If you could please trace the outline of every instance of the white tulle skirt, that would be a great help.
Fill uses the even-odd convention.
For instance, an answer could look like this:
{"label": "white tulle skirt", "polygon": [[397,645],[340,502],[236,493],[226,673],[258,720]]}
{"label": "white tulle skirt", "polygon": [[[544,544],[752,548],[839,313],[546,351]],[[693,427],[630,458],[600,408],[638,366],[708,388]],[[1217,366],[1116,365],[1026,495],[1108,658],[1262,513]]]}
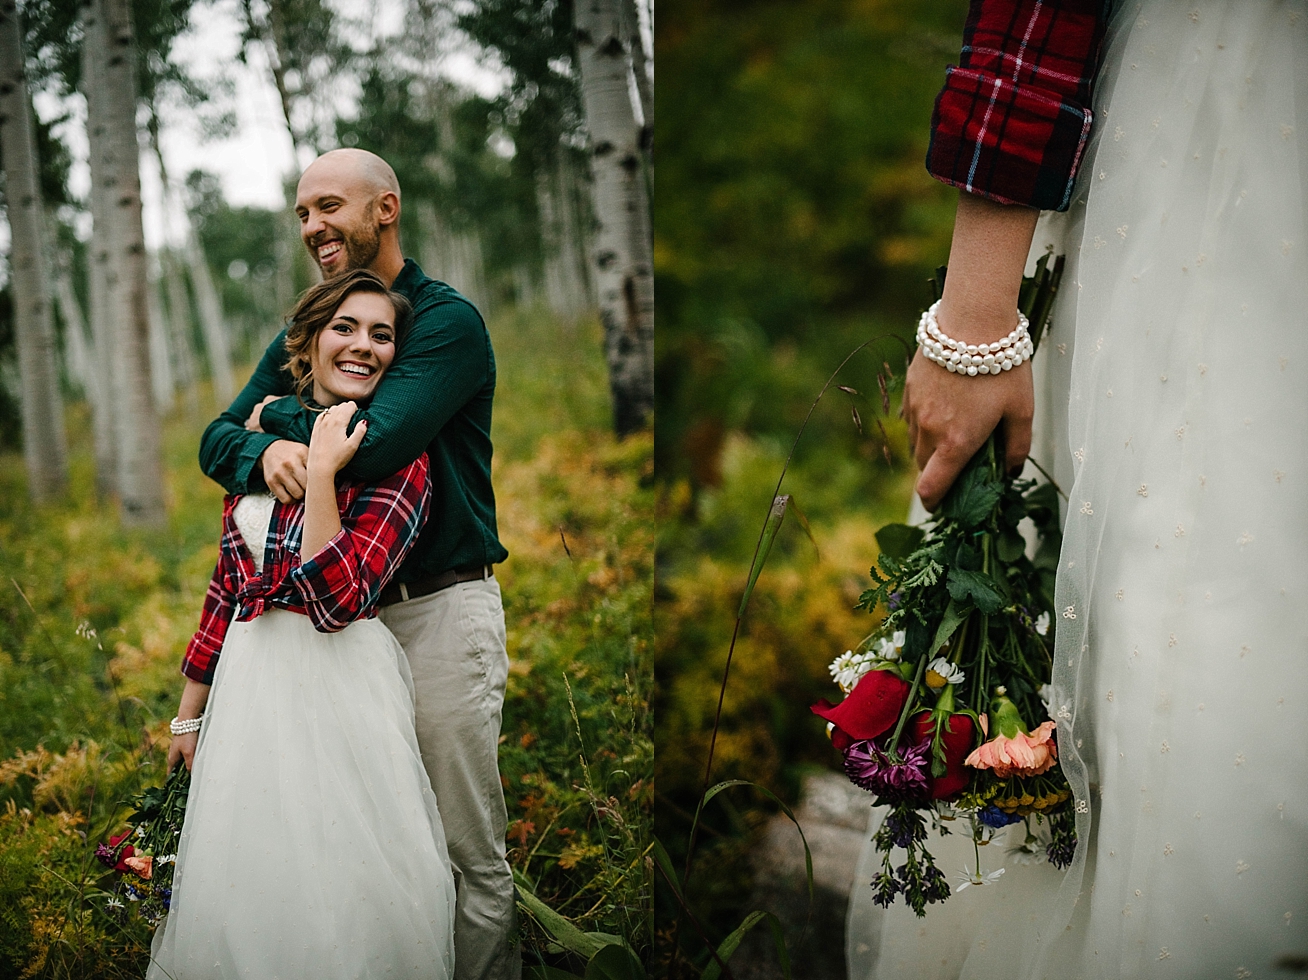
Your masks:
{"label": "white tulle skirt", "polygon": [[[1044,864],[1023,867],[1000,845],[982,848],[982,870],[1007,869],[996,885],[967,889],[919,921],[900,905],[884,913],[871,903],[867,854],[851,901],[848,950],[850,978],[1246,978],[1275,976],[1278,960],[1308,954],[1308,278],[1308,3],[1265,0],[1146,0],[1120,4],[1110,26],[1097,93],[1095,134],[1072,210],[1041,225],[1034,255],[1051,243],[1069,259],[1050,334],[1037,358],[1038,426],[1035,454],[1069,494],[1057,594],[1056,696],[1062,760],[1080,802],[1078,859],[1065,875]],[[962,837],[928,842],[947,874],[973,862],[972,848]]]}
{"label": "white tulle skirt", "polygon": [[318,634],[306,616],[275,609],[248,623],[233,623],[222,652],[200,737],[175,877],[172,910],[154,940],[150,980],[415,977],[448,980],[453,971],[454,886],[441,821],[416,742],[407,662],[397,641],[379,620],[358,621],[336,634]]}

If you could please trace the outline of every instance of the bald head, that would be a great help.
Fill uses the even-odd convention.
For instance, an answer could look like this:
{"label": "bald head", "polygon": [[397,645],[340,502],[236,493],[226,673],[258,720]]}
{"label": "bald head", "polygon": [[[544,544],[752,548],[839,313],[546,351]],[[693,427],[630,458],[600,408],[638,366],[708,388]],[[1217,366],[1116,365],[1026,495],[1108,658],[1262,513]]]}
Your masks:
{"label": "bald head", "polygon": [[323,179],[345,182],[362,191],[374,193],[390,192],[400,197],[400,186],[393,168],[381,157],[368,151],[355,148],[342,148],[329,151],[318,157],[303,173],[300,181]]}
{"label": "bald head", "polygon": [[361,149],[345,148],[324,153],[306,168],[298,183],[295,208],[301,223],[301,237],[327,279],[350,269],[369,268],[390,283],[404,265],[399,243],[400,189],[394,170],[380,156]]}

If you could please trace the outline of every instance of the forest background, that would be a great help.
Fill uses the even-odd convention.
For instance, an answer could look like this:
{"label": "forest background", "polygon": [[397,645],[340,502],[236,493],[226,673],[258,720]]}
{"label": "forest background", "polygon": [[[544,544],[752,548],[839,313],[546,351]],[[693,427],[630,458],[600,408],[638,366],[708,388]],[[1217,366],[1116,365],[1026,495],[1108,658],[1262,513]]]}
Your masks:
{"label": "forest background", "polygon": [[[871,340],[836,380],[812,415],[782,487],[808,517],[812,543],[795,518],[787,518],[754,592],[735,649],[709,781],[752,779],[794,805],[805,773],[838,765],[810,703],[836,693],[826,665],[873,630],[876,621],[852,610],[876,556],[877,526],[905,518],[914,475],[893,384],[886,413],[876,378],[884,363],[901,380],[917,315],[930,301],[927,280],[947,258],[956,193],[928,177],[924,167],[932,106],[949,63],[956,63],[967,9],[965,0],[754,0],[747,2],[664,0],[655,30],[661,89],[656,119],[657,203],[655,214],[658,540],[655,602],[657,833],[680,872],[696,803],[706,783],[705,767],[734,620],[759,533],[792,442],[826,379],[853,349]],[[705,810],[688,886],[689,903],[716,943],[741,922],[755,892],[750,855],[776,805],[748,787],[718,794]],[[663,957],[669,957],[676,903],[666,890],[657,892]],[[702,966],[707,950],[684,920],[679,933],[684,955]]]}
{"label": "forest background", "polygon": [[[652,325],[648,219],[651,7],[638,0],[374,0],[6,0],[0,3],[0,40],[25,54],[38,192],[24,190],[14,139],[17,57],[0,51],[0,140],[5,148],[0,275],[0,977],[140,977],[150,936],[137,917],[111,908],[115,879],[93,860],[94,846],[125,826],[129,795],[158,782],[181,681],[178,668],[216,558],[222,491],[196,465],[199,434],[241,384],[299,291],[317,279],[289,205],[299,168],[336,145],[373,149],[395,166],[403,191],[402,247],[430,273],[467,293],[485,313],[498,358],[494,473],[501,533],[512,558],[496,572],[504,590],[511,665],[501,747],[511,859],[522,896],[526,963],[581,972],[598,946],[616,943],[644,961],[651,945],[652,683],[653,458],[652,365],[639,359]],[[50,328],[51,385],[43,391],[27,368],[34,293]],[[143,263],[139,304],[119,305],[98,275],[130,280],[113,251]],[[157,438],[153,477],[122,467],[124,441],[141,443],[143,418]],[[618,98],[598,114],[583,78],[605,56]],[[132,204],[124,163],[139,169],[144,213],[134,226],[102,209]],[[623,213],[638,216],[612,247],[614,189],[606,174],[620,174]],[[34,258],[18,231],[34,203],[46,241]],[[107,95],[126,64],[136,75],[125,112]],[[58,435],[32,442],[24,423],[54,417]],[[245,139],[253,90],[264,109],[258,138]],[[135,41],[107,54],[129,16]],[[108,417],[116,460],[103,456],[102,423]],[[144,415],[115,415],[135,395]],[[551,931],[581,929],[560,947]],[[615,353],[614,332],[633,340]]]}

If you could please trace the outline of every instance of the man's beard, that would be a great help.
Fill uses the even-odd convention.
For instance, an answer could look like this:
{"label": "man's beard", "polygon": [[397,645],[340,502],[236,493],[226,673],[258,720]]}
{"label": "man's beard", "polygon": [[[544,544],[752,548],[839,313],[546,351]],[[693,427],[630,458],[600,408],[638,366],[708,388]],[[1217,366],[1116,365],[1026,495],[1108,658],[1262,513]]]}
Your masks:
{"label": "man's beard", "polygon": [[[348,229],[340,229],[342,237],[342,247],[345,254],[345,261],[332,276],[354,270],[369,267],[379,254],[380,246],[380,229],[370,220],[366,220],[356,227]],[[324,277],[328,276],[317,256],[317,247],[310,250]],[[373,217],[370,211],[368,218]]]}

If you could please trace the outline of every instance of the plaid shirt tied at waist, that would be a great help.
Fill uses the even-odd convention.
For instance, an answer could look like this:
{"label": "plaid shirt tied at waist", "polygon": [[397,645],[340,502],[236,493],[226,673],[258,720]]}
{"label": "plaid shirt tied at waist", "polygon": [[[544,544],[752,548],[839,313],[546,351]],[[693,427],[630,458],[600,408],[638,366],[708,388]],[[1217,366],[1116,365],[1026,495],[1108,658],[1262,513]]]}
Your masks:
{"label": "plaid shirt tied at waist", "polygon": [[1023,205],[1044,210],[1066,210],[1092,127],[1091,95],[1107,13],[1105,0],[971,0],[959,65],[950,67],[933,112],[931,141],[927,156],[927,171],[938,180],[1001,203]]}
{"label": "plaid shirt tied at waist", "polygon": [[219,560],[205,598],[199,627],[187,647],[181,670],[186,677],[210,685],[231,620],[251,621],[271,607],[307,615],[319,632],[338,632],[354,621],[375,616],[379,595],[419,536],[431,494],[428,460],[425,453],[404,469],[376,485],[346,484],[336,492],[343,529],[318,552],[302,563],[300,556],[304,511],[303,501],[274,505],[262,571],[256,573],[254,561],[233,519],[240,494],[225,497]]}

